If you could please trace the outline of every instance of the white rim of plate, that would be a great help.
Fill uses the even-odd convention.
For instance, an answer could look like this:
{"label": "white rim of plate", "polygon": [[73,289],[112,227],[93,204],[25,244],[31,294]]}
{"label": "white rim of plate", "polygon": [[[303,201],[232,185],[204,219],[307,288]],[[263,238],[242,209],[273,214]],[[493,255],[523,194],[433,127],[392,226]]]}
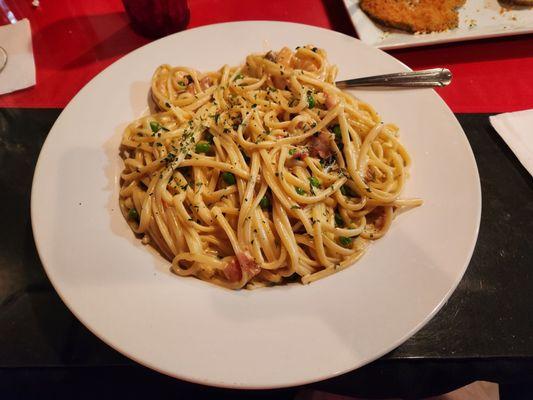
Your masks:
{"label": "white rim of plate", "polygon": [[[472,150],[460,125],[453,113],[436,92],[432,91],[446,111],[452,115],[456,126],[463,133],[465,144],[473,162],[472,166],[477,177],[476,199],[479,205],[475,218],[477,222],[475,229],[475,234],[469,246],[470,251],[466,258],[462,271],[456,278],[443,298],[426,317],[404,335],[391,343],[381,351],[350,367],[332,371],[320,375],[297,379],[289,382],[270,383],[258,383],[228,382],[184,373],[176,374],[138,357],[106,337],[90,324],[86,320],[72,305],[68,298],[64,296],[54,276],[50,271],[44,258],[44,250],[39,242],[40,234],[35,222],[37,208],[35,192],[36,183],[42,177],[42,164],[48,150],[49,137],[44,141],[35,169],[31,194],[31,218],[36,247],[44,269],[54,288],[64,303],[80,322],[105,343],[119,352],[142,365],[169,376],[200,384],[220,387],[242,389],[271,389],[303,385],[335,377],[354,370],[379,358],[396,348],[411,337],[430,321],[446,302],[457,287],[463,276],[469,264],[474,251],[478,236],[481,214],[481,189],[477,167]],[[59,116],[49,132],[52,133],[57,125],[69,110],[69,106],[83,96],[92,83],[102,78],[109,69],[123,62],[126,58],[158,43],[183,34],[220,27],[260,24],[284,25],[304,29],[311,29],[320,31],[328,35],[335,35],[340,39],[349,39],[360,43],[367,47],[373,48],[357,39],[338,32],[310,25],[280,21],[253,20],[249,21],[238,21],[207,25],[176,33],[147,44],[131,52],[107,67],[88,82],[72,99]],[[381,50],[372,48],[377,52],[394,59],[400,65],[410,69],[399,61]]]}

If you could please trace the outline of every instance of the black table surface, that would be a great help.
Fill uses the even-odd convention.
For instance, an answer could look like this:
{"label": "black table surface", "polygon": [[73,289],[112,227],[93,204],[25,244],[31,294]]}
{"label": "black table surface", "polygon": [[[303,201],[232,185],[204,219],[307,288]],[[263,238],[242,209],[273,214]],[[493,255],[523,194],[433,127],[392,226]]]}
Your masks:
{"label": "black table surface", "polygon": [[[462,281],[445,306],[423,329],[398,348],[370,365],[336,378],[316,384],[311,387],[347,394],[375,394],[377,384],[379,393],[406,393],[411,396],[438,392],[477,379],[484,379],[502,382],[519,382],[533,377],[533,179],[489,124],[488,114],[458,114],[458,118],[472,147],[478,165],[482,190],[482,216],[478,241],[470,264]],[[75,390],[80,385],[85,385],[88,396],[96,389],[88,384],[96,380],[123,392],[125,386],[134,393],[153,393],[154,386],[163,391],[226,398],[228,391],[203,387],[183,382],[158,374],[136,364],[107,346],[86,329],[71,313],[61,301],[47,278],[35,249],[30,220],[30,196],[32,177],[39,152],[48,132],[61,110],[55,109],[13,109],[0,109],[0,191],[6,211],[3,215],[0,234],[0,383],[11,382],[12,393],[28,390],[26,382],[39,382],[37,386],[58,383],[64,388]],[[228,398],[250,398],[253,393],[231,392]],[[288,389],[271,393],[274,399],[293,394]],[[268,392],[254,392],[254,396],[270,399]]]}

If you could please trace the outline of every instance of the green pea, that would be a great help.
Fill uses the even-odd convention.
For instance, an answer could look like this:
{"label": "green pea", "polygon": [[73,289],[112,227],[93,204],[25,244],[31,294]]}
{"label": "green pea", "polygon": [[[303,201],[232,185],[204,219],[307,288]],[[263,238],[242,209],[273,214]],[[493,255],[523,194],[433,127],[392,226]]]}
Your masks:
{"label": "green pea", "polygon": [[223,174],[222,172],[222,178],[228,185],[232,185],[236,183],[236,180],[234,175],[228,172],[224,172]]}
{"label": "green pea", "polygon": [[128,213],[128,218],[130,219],[138,222],[140,218],[139,219],[139,215],[136,209],[135,208],[131,208]]}
{"label": "green pea", "polygon": [[211,146],[209,143],[205,142],[201,141],[203,142],[198,142],[195,147],[196,154],[197,153],[207,153],[211,150]]}

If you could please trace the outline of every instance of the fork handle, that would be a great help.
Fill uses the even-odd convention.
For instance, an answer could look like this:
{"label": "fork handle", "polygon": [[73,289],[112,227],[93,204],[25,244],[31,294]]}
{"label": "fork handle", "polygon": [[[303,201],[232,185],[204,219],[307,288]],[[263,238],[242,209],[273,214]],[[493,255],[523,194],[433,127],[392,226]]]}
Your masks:
{"label": "fork handle", "polygon": [[412,71],[358,78],[335,82],[338,88],[345,88],[367,86],[376,86],[411,87],[444,87],[451,83],[452,75],[451,71],[445,68],[435,68],[426,70],[416,71]]}

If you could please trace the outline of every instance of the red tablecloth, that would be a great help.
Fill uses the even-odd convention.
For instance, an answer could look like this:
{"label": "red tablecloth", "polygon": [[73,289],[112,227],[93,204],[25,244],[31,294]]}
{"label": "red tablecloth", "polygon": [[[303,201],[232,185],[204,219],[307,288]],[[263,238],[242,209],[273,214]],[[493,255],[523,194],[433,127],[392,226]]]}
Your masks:
{"label": "red tablecloth", "polygon": [[[18,18],[29,18],[32,26],[34,52],[37,70],[37,86],[11,94],[0,96],[0,107],[64,107],[73,96],[96,74],[118,58],[149,41],[132,31],[120,0],[94,0],[80,1],[58,0],[41,0],[41,5],[37,8],[32,7],[31,0],[6,0],[7,4]],[[454,83],[438,91],[454,112],[500,112],[533,108],[533,36],[529,35],[392,51],[392,55],[414,69],[437,67],[448,67],[454,74]],[[328,28],[354,36],[355,32],[341,0],[189,0],[191,15],[189,28],[220,22],[255,19],[291,21]]]}

